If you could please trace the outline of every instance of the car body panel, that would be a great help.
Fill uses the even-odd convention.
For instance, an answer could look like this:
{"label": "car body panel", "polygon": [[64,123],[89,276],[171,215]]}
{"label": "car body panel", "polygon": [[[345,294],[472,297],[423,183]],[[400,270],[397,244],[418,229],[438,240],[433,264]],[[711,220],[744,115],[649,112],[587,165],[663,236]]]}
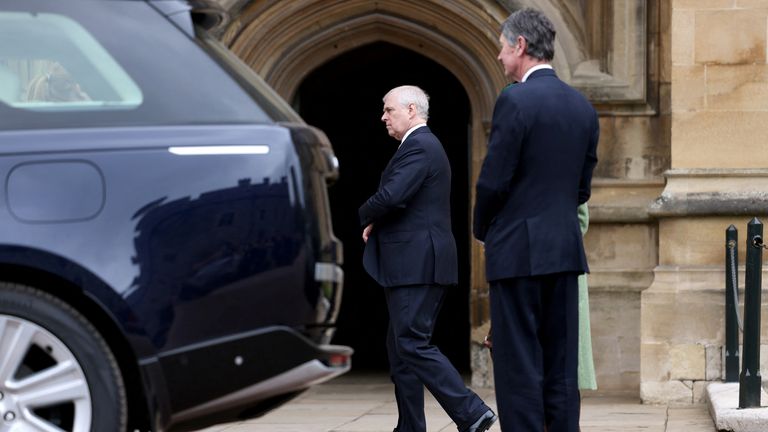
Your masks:
{"label": "car body panel", "polygon": [[[117,96],[107,90],[107,82],[93,79],[82,84],[89,99],[62,103],[36,102],[20,94],[0,95],[0,173],[3,181],[0,202],[0,268],[6,269],[6,280],[29,284],[67,301],[76,291],[110,320],[120,336],[107,342],[132,357],[120,360],[135,365],[141,374],[143,396],[152,430],[182,430],[248,415],[258,415],[309,386],[349,370],[351,349],[329,345],[338,311],[343,279],[341,245],[332,232],[326,187],[338,174],[337,163],[325,134],[305,124],[261,80],[201,32],[194,40],[187,29],[176,27],[195,8],[183,2],[167,2],[157,9],[142,1],[83,1],[9,0],[0,5],[0,19],[8,16],[19,32],[42,17],[74,33],[68,52],[78,53],[76,43],[93,35],[89,53],[100,53],[92,44],[100,42],[114,59],[112,69],[123,82],[130,104],[114,105],[97,101]],[[41,34],[29,67],[46,55],[83,76],[105,70],[55,57],[54,36]],[[0,43],[0,64],[17,73],[27,60],[23,50]],[[151,35],[137,35],[136,46],[125,44],[120,34],[138,25],[137,19]],[[98,321],[92,309],[72,301],[88,319]],[[65,284],[39,284],[42,274]],[[127,84],[126,79],[134,81],[142,97]],[[161,34],[148,49],[154,31]],[[174,24],[161,14],[172,13]],[[151,73],[141,68],[151,64]],[[182,77],[179,68],[190,71]]]}

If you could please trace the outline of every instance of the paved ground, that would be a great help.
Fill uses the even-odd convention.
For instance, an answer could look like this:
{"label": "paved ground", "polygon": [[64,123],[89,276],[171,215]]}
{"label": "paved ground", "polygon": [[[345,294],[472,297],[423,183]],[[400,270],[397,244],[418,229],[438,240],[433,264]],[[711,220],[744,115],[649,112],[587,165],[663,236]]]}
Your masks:
{"label": "paved ground", "polygon": [[[199,432],[391,432],[397,420],[397,414],[392,385],[385,375],[371,375],[352,373],[315,387],[278,409],[260,418],[242,422],[219,425]],[[716,432],[706,405],[675,407],[642,405],[636,400],[628,398],[588,397],[583,400],[581,427],[582,432]],[[456,432],[455,426],[431,396],[427,392],[426,409],[428,432]],[[495,410],[495,397],[492,390],[481,389],[477,393]],[[499,432],[498,422],[490,431]]]}

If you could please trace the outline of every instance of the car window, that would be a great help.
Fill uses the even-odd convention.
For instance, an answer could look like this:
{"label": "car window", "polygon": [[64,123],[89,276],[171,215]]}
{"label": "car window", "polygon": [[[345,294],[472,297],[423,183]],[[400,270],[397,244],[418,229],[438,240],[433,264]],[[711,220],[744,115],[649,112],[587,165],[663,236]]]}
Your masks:
{"label": "car window", "polygon": [[270,107],[265,109],[261,103],[230,69],[223,66],[206,51],[200,41],[184,32],[145,1],[27,0],[1,0],[0,6],[0,130],[90,127],[119,127],[173,125],[271,123],[284,120],[284,116]]}
{"label": "car window", "polygon": [[[12,50],[8,49],[0,64],[0,100],[16,108],[45,111],[54,110],[77,110],[130,109],[140,105],[143,99],[141,90],[125,71],[103,47],[79,24],[66,16],[47,13],[32,14],[0,11],[0,26],[15,38]],[[58,61],[59,58],[66,59],[68,68]]]}

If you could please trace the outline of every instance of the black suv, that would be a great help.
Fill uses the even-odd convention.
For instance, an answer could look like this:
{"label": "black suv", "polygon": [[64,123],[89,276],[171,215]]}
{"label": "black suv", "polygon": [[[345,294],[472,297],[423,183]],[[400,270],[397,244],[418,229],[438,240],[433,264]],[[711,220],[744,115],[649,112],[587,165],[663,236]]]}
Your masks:
{"label": "black suv", "polygon": [[0,429],[73,431],[188,430],[223,421],[258,415],[314,384],[349,370],[351,349],[329,344],[341,296],[341,245],[332,233],[326,187],[337,175],[336,160],[325,134],[307,125],[264,82],[205,31],[224,17],[206,2],[159,1],[3,0],[0,4],[0,195]]}

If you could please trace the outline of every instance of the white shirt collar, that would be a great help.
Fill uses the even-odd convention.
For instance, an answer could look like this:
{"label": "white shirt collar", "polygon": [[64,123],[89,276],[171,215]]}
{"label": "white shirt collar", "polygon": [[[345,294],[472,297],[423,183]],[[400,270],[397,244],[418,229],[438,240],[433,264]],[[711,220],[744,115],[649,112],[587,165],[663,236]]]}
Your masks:
{"label": "white shirt collar", "polygon": [[534,72],[538,70],[545,69],[553,69],[553,67],[549,64],[540,64],[530,68],[524,75],[521,81],[521,82],[525,82],[530,75]]}
{"label": "white shirt collar", "polygon": [[426,123],[420,123],[410,128],[404,135],[401,141],[400,146],[412,132],[421,127],[426,126]]}

